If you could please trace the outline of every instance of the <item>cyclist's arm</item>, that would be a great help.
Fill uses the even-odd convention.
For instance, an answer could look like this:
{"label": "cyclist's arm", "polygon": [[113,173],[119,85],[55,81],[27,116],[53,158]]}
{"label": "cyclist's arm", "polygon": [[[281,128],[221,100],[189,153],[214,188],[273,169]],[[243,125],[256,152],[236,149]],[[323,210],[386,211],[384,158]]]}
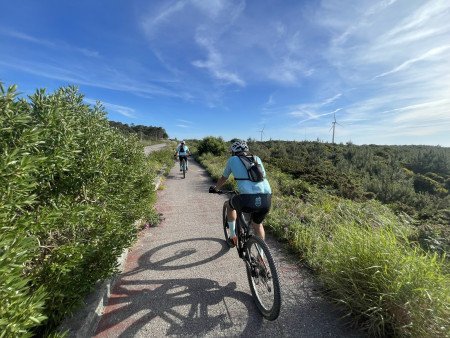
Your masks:
{"label": "cyclist's arm", "polygon": [[218,190],[225,184],[228,179],[227,177],[223,176],[220,178],[219,179],[216,185],[216,189],[218,189]]}
{"label": "cyclist's arm", "polygon": [[226,166],[222,175],[219,179],[216,185],[216,189],[220,189],[226,182],[227,181],[230,174],[232,173],[231,168],[231,162],[230,164],[231,159],[231,157],[227,162]]}

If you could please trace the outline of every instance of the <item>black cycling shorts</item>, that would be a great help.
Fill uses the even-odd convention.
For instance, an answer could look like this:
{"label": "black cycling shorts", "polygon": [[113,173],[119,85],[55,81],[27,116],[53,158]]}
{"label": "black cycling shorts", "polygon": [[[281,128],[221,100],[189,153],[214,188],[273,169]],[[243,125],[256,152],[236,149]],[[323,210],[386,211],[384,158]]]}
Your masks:
{"label": "black cycling shorts", "polygon": [[252,218],[254,222],[260,224],[262,222],[269,211],[271,206],[271,194],[239,194],[232,197],[229,201],[231,207],[236,210],[240,212],[248,213],[252,213]]}
{"label": "black cycling shorts", "polygon": [[183,158],[186,160],[187,163],[188,157],[187,155],[179,155],[179,157],[180,163]]}

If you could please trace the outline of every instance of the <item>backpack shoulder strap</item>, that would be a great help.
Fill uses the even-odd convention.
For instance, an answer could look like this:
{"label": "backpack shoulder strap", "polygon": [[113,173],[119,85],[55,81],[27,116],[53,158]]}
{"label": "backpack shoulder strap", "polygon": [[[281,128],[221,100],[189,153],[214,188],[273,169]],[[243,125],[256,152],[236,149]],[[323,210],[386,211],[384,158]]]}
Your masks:
{"label": "backpack shoulder strap", "polygon": [[233,178],[236,180],[250,180],[250,175],[249,175],[248,171],[251,165],[250,163],[251,163],[247,156],[243,155],[236,155],[240,160],[247,172],[248,177],[246,178]]}

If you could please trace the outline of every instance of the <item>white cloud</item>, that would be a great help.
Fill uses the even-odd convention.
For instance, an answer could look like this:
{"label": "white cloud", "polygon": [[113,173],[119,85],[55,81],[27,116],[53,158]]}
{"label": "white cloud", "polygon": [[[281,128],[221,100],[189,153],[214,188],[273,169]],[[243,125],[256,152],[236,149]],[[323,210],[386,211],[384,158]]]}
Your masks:
{"label": "white cloud", "polygon": [[82,54],[89,57],[100,57],[99,52],[85,48],[74,46],[62,41],[52,41],[35,37],[18,31],[11,30],[7,30],[1,29],[0,34],[12,37],[17,39],[36,44],[46,47],[54,49],[62,49],[73,52],[74,51]]}
{"label": "white cloud", "polygon": [[193,65],[199,68],[203,68],[208,69],[213,76],[218,79],[230,84],[235,84],[241,86],[245,86],[245,82],[240,78],[238,74],[225,70],[224,68],[221,54],[216,50],[211,42],[207,39],[197,35],[196,39],[197,43],[202,46],[207,50],[208,57],[206,61],[197,60],[192,62]]}
{"label": "white cloud", "polygon": [[89,104],[94,105],[98,102],[99,102],[104,106],[106,110],[109,110],[114,111],[126,117],[133,118],[137,118],[134,114],[135,110],[132,108],[120,105],[110,103],[106,102],[101,102],[93,99],[85,98],[84,97],[84,101]]}
{"label": "white cloud", "polygon": [[[438,56],[445,53],[446,52],[450,49],[450,45],[445,45],[447,46],[442,46],[434,48],[417,57],[409,59],[409,60],[403,62],[403,63],[391,70],[380,74],[375,77],[376,78],[381,77],[395,73],[409,68],[419,61],[435,60],[439,60]],[[446,58],[450,57],[448,54]]]}
{"label": "white cloud", "polygon": [[40,62],[15,60],[14,62],[0,61],[0,65],[19,70],[23,72],[28,73],[47,78],[54,79],[65,82],[69,84],[85,85],[95,87],[127,92],[135,95],[144,97],[161,96],[185,98],[184,94],[172,89],[146,82],[142,82],[132,78],[122,72],[108,68],[104,68],[103,65],[96,65],[95,69],[88,68],[77,64],[52,65]]}
{"label": "white cloud", "polygon": [[145,31],[150,37],[154,37],[158,28],[158,26],[164,23],[170,22],[172,16],[177,13],[181,11],[185,8],[189,1],[177,1],[173,4],[160,9],[155,16],[151,14],[143,18],[141,25]]}
{"label": "white cloud", "polygon": [[182,119],[177,119],[177,121],[179,121],[185,124],[193,124],[193,122],[191,121],[186,120]]}

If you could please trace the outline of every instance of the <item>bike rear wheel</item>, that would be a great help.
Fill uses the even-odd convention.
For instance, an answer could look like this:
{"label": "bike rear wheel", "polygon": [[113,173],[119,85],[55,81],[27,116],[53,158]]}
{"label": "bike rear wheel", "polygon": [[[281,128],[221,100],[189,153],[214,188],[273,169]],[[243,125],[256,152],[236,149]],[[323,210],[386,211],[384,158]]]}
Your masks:
{"label": "bike rear wheel", "polygon": [[187,177],[186,176],[186,159],[183,158],[182,161],[182,166],[183,178]]}
{"label": "bike rear wheel", "polygon": [[247,275],[252,294],[259,310],[264,317],[269,320],[274,320],[278,318],[281,306],[281,290],[277,270],[270,251],[266,243],[260,238],[256,236],[251,236],[245,244],[246,260]]}

